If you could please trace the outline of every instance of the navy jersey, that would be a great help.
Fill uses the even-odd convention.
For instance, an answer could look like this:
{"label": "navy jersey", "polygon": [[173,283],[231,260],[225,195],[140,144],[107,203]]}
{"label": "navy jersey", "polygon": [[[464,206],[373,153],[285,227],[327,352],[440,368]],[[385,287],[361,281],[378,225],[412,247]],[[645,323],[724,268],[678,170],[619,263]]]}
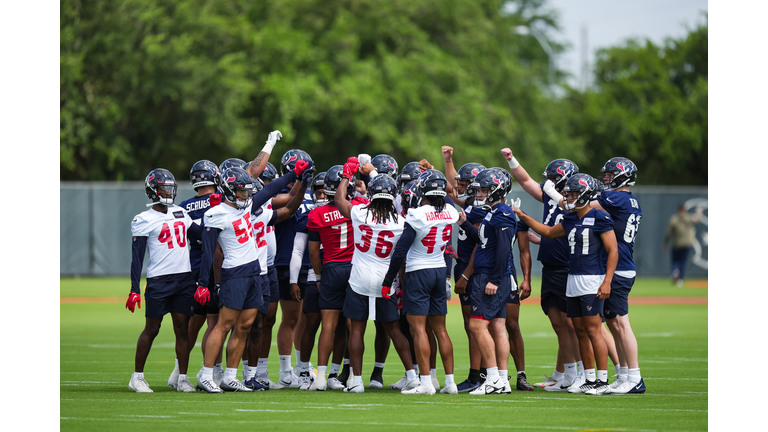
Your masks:
{"label": "navy jersey", "polygon": [[[512,245],[514,241],[516,231],[517,219],[511,208],[506,203],[501,203],[494,206],[491,211],[486,213],[486,216],[482,220],[478,233],[480,241],[474,259],[474,269],[476,273],[484,273],[493,274],[495,269],[502,272],[495,276],[503,276],[513,274],[514,264],[514,257],[512,253]],[[506,263],[502,269],[496,269],[497,251],[503,251],[506,250]],[[508,244],[502,244],[502,239],[498,238],[498,230],[508,231],[510,240]]]}
{"label": "navy jersey", "polygon": [[[183,201],[179,206],[184,208],[194,223],[203,226],[203,215],[210,207],[209,198],[210,194],[206,194],[202,196],[196,196]],[[190,248],[189,255],[191,267],[193,270],[199,268],[202,258],[202,240],[197,240],[195,241],[190,241]]]}
{"label": "navy jersey", "polygon": [[[565,238],[549,239],[542,237],[541,240],[537,260],[543,263],[561,266],[569,266],[568,242]],[[566,213],[560,206],[545,193],[541,193],[544,205],[542,223],[551,227],[561,223]],[[539,185],[543,188],[544,181]]]}
{"label": "navy jersey", "polygon": [[[308,233],[308,229],[307,226],[309,210],[305,210],[300,215],[297,210],[296,219],[295,232]],[[308,248],[308,241],[305,245],[304,252],[302,259],[302,267],[311,267],[310,254]],[[302,207],[305,205],[303,203]]]}
{"label": "navy jersey", "polygon": [[[463,229],[458,228],[457,238],[458,236],[457,252],[458,258],[465,263],[469,263],[473,251],[476,244],[472,239],[468,238],[467,234]],[[488,210],[481,207],[476,207],[472,205],[473,200],[468,199],[465,203],[464,210],[468,221],[473,225],[482,221],[488,212]]]}
{"label": "navy jersey", "polygon": [[[616,271],[636,271],[635,264],[633,258],[633,249],[635,237],[639,228],[639,224],[642,217],[642,212],[637,199],[631,192],[605,191],[596,199],[614,221],[614,229],[616,236],[618,248],[618,260]],[[603,260],[607,260],[607,255],[603,255]]]}
{"label": "navy jersey", "polygon": [[569,275],[605,275],[606,271],[605,249],[600,235],[605,232],[613,230],[613,220],[606,212],[592,208],[581,220],[575,212],[566,214],[561,223],[565,231],[570,254],[569,269]]}
{"label": "navy jersey", "polygon": [[[277,248],[274,265],[277,266],[289,266],[293,247],[296,230],[296,224],[299,216],[304,213],[307,213],[315,206],[308,191],[305,195],[302,203],[294,215],[275,225],[275,229]],[[290,189],[286,188],[279,192],[282,194],[290,192]]]}

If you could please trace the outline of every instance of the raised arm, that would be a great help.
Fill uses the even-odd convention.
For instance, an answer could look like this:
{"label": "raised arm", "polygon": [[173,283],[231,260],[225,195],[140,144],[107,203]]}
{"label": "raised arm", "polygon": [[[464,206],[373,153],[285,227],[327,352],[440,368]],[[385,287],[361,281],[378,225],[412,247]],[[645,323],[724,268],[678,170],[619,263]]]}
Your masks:
{"label": "raised arm", "polygon": [[337,191],[334,197],[334,202],[341,214],[348,219],[350,219],[353,206],[348,200],[344,191],[346,191],[350,180],[357,172],[359,168],[358,158],[354,157],[350,157],[343,167],[341,182],[340,183]]}
{"label": "raised arm", "polygon": [[502,154],[508,162],[512,174],[515,179],[526,192],[538,201],[543,202],[543,197],[541,189],[538,182],[531,178],[527,172],[512,155],[512,151],[508,148],[501,149]]}
{"label": "raised arm", "polygon": [[254,160],[248,165],[248,172],[254,179],[258,178],[263,171],[276,142],[282,138],[282,134],[277,129],[269,134],[266,144]]}

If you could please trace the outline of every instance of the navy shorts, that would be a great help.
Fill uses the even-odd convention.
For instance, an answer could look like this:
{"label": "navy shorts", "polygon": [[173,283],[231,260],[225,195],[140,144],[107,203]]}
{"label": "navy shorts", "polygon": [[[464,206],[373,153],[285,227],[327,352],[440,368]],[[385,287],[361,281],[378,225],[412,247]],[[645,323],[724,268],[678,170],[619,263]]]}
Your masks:
{"label": "navy shorts", "polygon": [[266,274],[257,276],[258,280],[259,278],[262,289],[262,304],[258,308],[259,312],[267,316],[269,310],[270,300],[270,293],[269,289],[270,287],[270,283],[268,274]]}
{"label": "navy shorts", "polygon": [[267,275],[269,279],[269,294],[270,292],[269,301],[270,303],[278,302],[280,299],[279,281],[278,280],[276,267],[272,266],[273,267],[268,267],[268,271]]}
{"label": "navy shorts", "polygon": [[293,300],[290,294],[290,270],[289,266],[275,266],[275,270],[277,275],[278,286],[280,299],[287,300]]}
{"label": "navy shorts", "polygon": [[[219,303],[218,294],[215,286],[210,286],[212,287],[208,287],[210,294],[210,298],[208,302],[204,305],[200,305],[197,301],[194,301],[194,314],[198,315],[217,314],[219,313],[218,304]],[[199,280],[199,276],[200,268],[192,269],[192,277],[194,281]],[[212,270],[211,271],[210,275],[213,275]]]}
{"label": "navy shorts", "polygon": [[447,296],[445,284],[445,277],[446,267],[440,267],[411,271],[404,274],[404,287],[402,299],[403,309],[407,314],[420,316],[427,315],[447,315]]}
{"label": "navy shorts", "polygon": [[602,316],[604,301],[600,299],[596,294],[588,294],[576,297],[567,297],[567,317],[571,318],[601,315]]}
{"label": "navy shorts", "polygon": [[253,276],[248,276],[229,279],[221,283],[219,295],[219,306],[225,306],[229,308],[238,310],[257,309],[261,307],[263,302],[263,277],[258,275]]}
{"label": "navy shorts", "polygon": [[568,274],[569,268],[564,266],[556,266],[543,264],[542,271],[541,296],[541,307],[546,316],[550,307],[554,307],[563,312],[567,312],[567,306],[566,293]]}
{"label": "navy shorts", "polygon": [[628,296],[636,278],[627,278],[620,276],[614,274],[611,285],[611,291],[609,297],[604,301],[603,316],[608,319],[613,319],[617,316],[623,316],[628,314]]}
{"label": "navy shorts", "polygon": [[177,274],[173,275],[161,276],[147,279],[147,285],[144,293],[145,301],[145,317],[152,319],[160,319],[170,312],[175,312],[190,316],[194,315],[194,305],[198,303],[194,299],[194,295],[196,288],[196,284],[192,278],[191,272],[183,275]]}
{"label": "navy shorts", "polygon": [[[465,290],[465,294],[459,294],[459,299],[462,306],[470,306],[470,298],[472,282],[472,277],[470,274]],[[457,261],[454,270],[454,286],[460,279],[464,279],[461,276],[466,269],[467,264],[462,261]]]}
{"label": "navy shorts", "polygon": [[351,262],[332,262],[323,264],[323,270],[321,276],[321,282],[319,302],[320,309],[342,310],[343,308],[346,295],[346,288],[351,275],[352,266]]}
{"label": "navy shorts", "polygon": [[[359,321],[365,321],[369,319],[369,300],[371,297],[365,296],[357,293],[348,285],[343,311],[344,317]],[[397,301],[393,295],[389,300],[382,297],[376,299],[375,307],[376,311],[375,320],[380,323],[385,323],[395,321],[399,319],[399,311],[397,305]]]}
{"label": "navy shorts", "polygon": [[298,284],[302,290],[303,306],[303,313],[307,314],[314,313],[320,313],[319,299],[320,295],[316,281],[307,282],[307,273],[299,276]]}
{"label": "navy shorts", "polygon": [[514,273],[512,276],[515,285],[514,285],[516,289],[515,290],[510,292],[510,293],[506,298],[506,303],[509,304],[515,304],[519,305],[520,303],[519,292],[520,294],[519,286],[517,283],[516,275]]}
{"label": "navy shorts", "polygon": [[504,276],[501,280],[496,293],[488,296],[485,292],[486,286],[489,281],[491,275],[486,273],[480,273],[474,275],[472,282],[471,308],[470,315],[471,318],[478,318],[490,321],[496,318],[506,318],[506,299],[510,296],[513,279],[511,275]]}

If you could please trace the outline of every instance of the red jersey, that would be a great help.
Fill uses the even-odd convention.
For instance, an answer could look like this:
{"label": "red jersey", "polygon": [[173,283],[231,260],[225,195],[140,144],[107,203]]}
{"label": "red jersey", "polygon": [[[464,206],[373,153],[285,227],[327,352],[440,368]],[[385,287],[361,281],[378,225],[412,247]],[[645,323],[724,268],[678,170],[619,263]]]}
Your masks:
{"label": "red jersey", "polygon": [[323,263],[336,262],[351,262],[353,256],[354,246],[354,233],[351,220],[343,216],[335,205],[329,204],[312,209],[308,214],[307,229],[318,233],[323,249]]}

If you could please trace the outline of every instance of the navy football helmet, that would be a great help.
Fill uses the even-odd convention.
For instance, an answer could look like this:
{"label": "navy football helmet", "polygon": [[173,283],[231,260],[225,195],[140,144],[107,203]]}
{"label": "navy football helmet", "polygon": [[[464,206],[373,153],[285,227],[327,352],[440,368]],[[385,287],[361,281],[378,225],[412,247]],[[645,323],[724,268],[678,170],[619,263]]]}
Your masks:
{"label": "navy football helmet", "polygon": [[[325,194],[330,197],[334,197],[339,187],[342,178],[341,175],[343,171],[343,165],[335,165],[326,172],[324,183]],[[354,197],[355,189],[355,178],[354,176],[348,181],[347,192],[347,199],[349,200]]]}
{"label": "navy football helmet", "polygon": [[237,158],[231,158],[226,160],[219,165],[219,171],[221,176],[225,171],[230,168],[235,168],[233,167],[244,169],[247,164],[244,160]]}
{"label": "navy football helmet", "polygon": [[542,176],[550,180],[554,183],[556,190],[561,193],[566,183],[571,176],[579,172],[578,165],[567,159],[556,159],[548,164]]}
{"label": "navy football helmet", "polygon": [[[174,177],[171,172],[165,169],[159,168],[151,171],[147,176],[145,180],[145,192],[149,199],[154,203],[159,203],[168,206],[173,205],[177,192],[177,184]],[[165,197],[161,195],[166,195]]]}
{"label": "navy football helmet", "polygon": [[393,201],[398,193],[398,190],[396,182],[391,176],[384,175],[377,176],[369,182],[367,190],[367,197],[372,201],[375,199],[381,198]]}
{"label": "navy football helmet", "polygon": [[609,178],[607,175],[601,178],[602,183],[607,190],[613,190],[618,189],[626,185],[629,186],[634,186],[637,174],[637,167],[632,161],[624,157],[614,157],[607,161],[601,169],[600,172],[613,175]]}
{"label": "navy football helmet", "polygon": [[[507,171],[502,168],[495,167],[481,171],[476,177],[471,186],[475,201],[477,205],[483,206],[487,204],[499,201],[503,201],[508,192],[511,190],[511,177]],[[477,196],[478,190],[485,188],[489,189],[488,195],[481,199]]]}
{"label": "navy football helmet", "polygon": [[386,174],[390,176],[394,179],[396,179],[398,174],[398,165],[396,161],[391,155],[382,154],[374,157],[371,161],[371,163],[379,174]]}
{"label": "navy football helmet", "polygon": [[418,162],[411,162],[405,165],[401,173],[397,178],[397,183],[399,187],[402,187],[411,181],[416,179],[423,171],[419,166]]}
{"label": "navy football helmet", "polygon": [[[458,194],[458,198],[462,200],[466,200],[470,196],[472,196],[469,191],[470,191],[471,184],[475,179],[476,176],[482,171],[486,169],[486,167],[478,163],[467,163],[460,168],[457,173],[455,177],[455,181],[467,181],[468,185],[465,189],[463,194]],[[456,187],[458,188],[464,187],[460,185]]]}
{"label": "navy football helmet", "polygon": [[278,174],[277,170],[274,165],[269,162],[268,161],[266,165],[259,177],[266,183],[275,179],[278,178]]}
{"label": "navy football helmet", "polygon": [[[599,187],[597,180],[587,174],[575,174],[569,178],[563,190],[565,193],[566,203],[573,205],[575,209],[580,209],[589,204],[590,201],[596,197]],[[573,192],[578,192],[575,202],[570,202],[569,195]]]}
{"label": "navy football helmet", "polygon": [[330,201],[327,198],[323,199],[319,199],[315,196],[317,191],[324,190],[325,185],[326,172],[321,172],[314,177],[310,186],[310,190],[312,199],[316,206],[321,206],[326,204]]}
{"label": "navy football helmet", "polygon": [[417,195],[421,198],[432,196],[438,196],[445,197],[447,194],[447,180],[441,172],[433,169],[425,171],[418,176],[418,184]]}
{"label": "navy football helmet", "polygon": [[285,175],[295,168],[297,160],[303,160],[307,162],[313,161],[310,156],[307,152],[297,149],[293,149],[288,151],[282,156],[281,161],[281,175]]}
{"label": "navy football helmet", "polygon": [[417,193],[418,185],[418,180],[412,180],[402,187],[401,196],[401,200],[403,208],[403,213],[406,214],[409,208],[415,208],[419,207],[421,200]]}
{"label": "navy football helmet", "polygon": [[207,186],[218,186],[220,179],[220,175],[219,168],[212,162],[208,160],[200,160],[193,165],[190,172],[190,179],[194,190],[196,190],[200,187]]}
{"label": "navy football helmet", "polygon": [[[254,192],[253,178],[242,168],[234,167],[228,169],[222,173],[221,180],[221,190],[227,200],[235,204],[240,209],[246,208],[252,201],[252,196]],[[238,191],[247,190],[247,196],[245,200],[238,199]]]}

